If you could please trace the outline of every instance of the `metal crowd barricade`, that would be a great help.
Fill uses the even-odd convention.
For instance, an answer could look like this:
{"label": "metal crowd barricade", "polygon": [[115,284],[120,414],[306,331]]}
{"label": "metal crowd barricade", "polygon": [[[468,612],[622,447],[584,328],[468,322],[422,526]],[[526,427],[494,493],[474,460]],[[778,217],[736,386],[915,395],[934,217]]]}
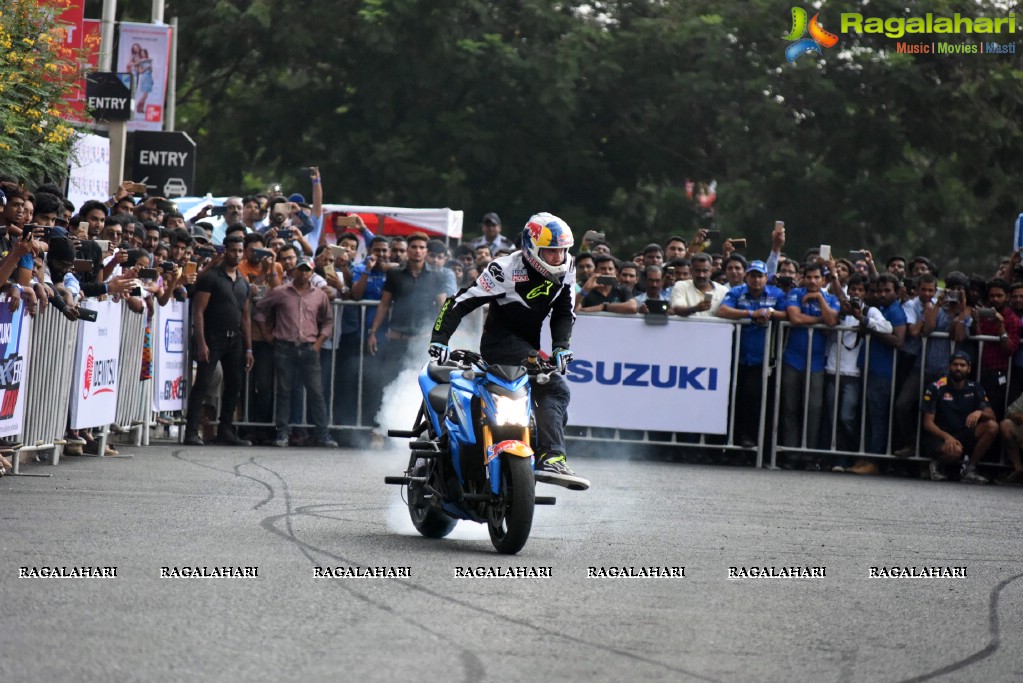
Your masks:
{"label": "metal crowd barricade", "polygon": [[[816,455],[824,455],[841,458],[850,457],[927,463],[931,459],[921,452],[923,437],[922,416],[919,407],[927,386],[926,371],[929,346],[935,344],[951,344],[949,354],[964,344],[973,343],[979,347],[974,359],[975,377],[978,383],[983,373],[982,361],[984,345],[1001,341],[996,336],[969,336],[958,342],[954,341],[947,332],[933,332],[921,338],[920,362],[921,366],[915,399],[915,435],[913,452],[904,458],[893,454],[896,402],[900,390],[895,369],[889,383],[886,439],[883,453],[867,452],[868,381],[871,344],[882,344],[867,333],[862,339],[862,349],[847,350],[840,338],[832,343],[837,343],[836,378],[833,388],[830,416],[830,433],[821,435],[826,439],[826,445],[807,443],[808,418],[811,401],[807,398],[811,381],[810,360],[814,347],[814,336],[811,330],[824,330],[830,333],[858,332],[858,327],[816,325],[806,326],[810,331],[806,354],[806,369],[803,376],[804,399],[802,403],[801,425],[798,445],[783,445],[780,424],[782,383],[779,379],[774,388],[774,410],[770,440],[772,448],[770,467],[776,468],[778,452]],[[859,399],[857,450],[842,450],[838,448],[838,438],[841,391],[840,370],[842,366],[842,354],[851,352],[862,353],[864,358],[857,378]],[[794,325],[786,321],[780,324],[781,332],[778,355],[779,366],[783,365],[782,356],[789,333]],[[1012,365],[1010,358],[1006,379],[1006,387],[1011,387]],[[989,458],[984,463],[1004,465],[1004,459]],[[1010,402],[1011,394],[1006,391],[1005,406]],[[941,371],[941,376],[948,372],[947,364]]]}
{"label": "metal crowd barricade", "polygon": [[[118,387],[115,423],[123,429],[136,432],[135,445],[142,445],[142,434],[147,422],[146,415],[152,402],[147,400],[151,395],[150,381],[141,382],[140,377],[147,314],[144,310],[141,314],[131,311],[125,304],[121,309],[121,334],[119,342]],[[101,448],[105,445],[105,436]]]}
{"label": "metal crowd barricade", "polygon": [[[360,301],[333,301],[333,310],[335,331],[332,343],[329,374],[330,380],[329,392],[325,386],[324,393],[329,429],[355,431],[372,429],[372,416],[365,416],[364,396],[366,387],[365,343],[359,343],[357,373],[353,379],[356,382],[354,424],[336,424],[335,416],[335,400],[337,395],[336,372],[340,339],[341,316],[346,308],[357,308],[359,321],[357,330],[360,341],[365,338],[367,308],[379,306],[379,300],[362,300]],[[251,415],[250,397],[251,373],[246,373],[239,402],[241,419],[236,422],[239,426],[273,428],[274,422],[255,422]],[[302,428],[313,427],[309,422],[307,406],[303,401],[302,422],[291,426]],[[270,390],[274,392],[272,407],[276,411],[276,394],[273,383]],[[189,323],[189,334],[193,331]]]}
{"label": "metal crowd barricade", "polygon": [[[33,319],[30,334],[30,354],[26,375],[23,382],[27,392],[21,438],[23,445],[21,452],[32,452],[53,449],[52,464],[57,466],[63,446],[69,412],[77,334],[77,323],[69,321],[52,305]],[[20,453],[16,453],[13,459],[13,473],[19,475]]]}

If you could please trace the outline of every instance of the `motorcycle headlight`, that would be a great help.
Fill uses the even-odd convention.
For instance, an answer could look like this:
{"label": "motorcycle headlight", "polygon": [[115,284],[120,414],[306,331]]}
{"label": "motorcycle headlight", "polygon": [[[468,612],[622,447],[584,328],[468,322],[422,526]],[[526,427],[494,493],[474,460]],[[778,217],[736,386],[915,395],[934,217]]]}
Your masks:
{"label": "motorcycle headlight", "polygon": [[495,413],[495,421],[497,426],[528,426],[529,417],[528,412],[527,398],[512,398],[505,396],[494,396],[496,412]]}

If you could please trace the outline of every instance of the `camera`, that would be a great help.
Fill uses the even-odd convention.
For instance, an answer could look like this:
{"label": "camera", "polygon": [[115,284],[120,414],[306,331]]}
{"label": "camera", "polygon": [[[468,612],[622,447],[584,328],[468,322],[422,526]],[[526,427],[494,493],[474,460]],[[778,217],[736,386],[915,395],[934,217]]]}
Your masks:
{"label": "camera", "polygon": [[960,291],[956,290],[946,290],[946,303],[959,303],[961,300],[961,296]]}
{"label": "camera", "polygon": [[161,262],[160,267],[164,272],[170,272],[175,270],[177,266],[176,262],[170,261]]}
{"label": "camera", "polygon": [[861,299],[857,297],[851,297],[848,299],[849,307],[852,309],[861,309],[863,303]]}
{"label": "camera", "polygon": [[285,240],[291,240],[293,237],[293,230],[289,228],[285,229],[281,229],[277,231],[278,236]]}

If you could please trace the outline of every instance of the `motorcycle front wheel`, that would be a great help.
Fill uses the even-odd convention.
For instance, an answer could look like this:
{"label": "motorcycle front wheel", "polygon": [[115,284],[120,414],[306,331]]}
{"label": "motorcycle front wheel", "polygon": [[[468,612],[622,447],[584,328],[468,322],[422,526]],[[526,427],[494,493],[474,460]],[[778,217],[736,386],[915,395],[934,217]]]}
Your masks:
{"label": "motorcycle front wheel", "polygon": [[504,554],[514,554],[523,548],[528,539],[533,519],[535,499],[535,480],[529,459],[512,456],[501,457],[501,484],[498,500],[489,505],[487,517],[489,533],[493,544],[497,551]]}

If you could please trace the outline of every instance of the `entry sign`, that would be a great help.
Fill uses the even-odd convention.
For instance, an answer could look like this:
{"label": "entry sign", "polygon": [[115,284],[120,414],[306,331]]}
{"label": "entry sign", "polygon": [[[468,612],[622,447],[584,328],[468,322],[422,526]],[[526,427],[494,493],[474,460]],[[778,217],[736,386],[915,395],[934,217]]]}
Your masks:
{"label": "entry sign", "polygon": [[157,131],[137,131],[131,134],[134,142],[132,178],[147,185],[147,194],[166,198],[192,196],[194,191],[196,145],[186,133],[178,131],[169,132]]}
{"label": "entry sign", "polygon": [[98,72],[92,72],[86,75],[86,108],[96,121],[128,121],[131,117],[133,108],[132,99],[132,78],[130,73]]}

